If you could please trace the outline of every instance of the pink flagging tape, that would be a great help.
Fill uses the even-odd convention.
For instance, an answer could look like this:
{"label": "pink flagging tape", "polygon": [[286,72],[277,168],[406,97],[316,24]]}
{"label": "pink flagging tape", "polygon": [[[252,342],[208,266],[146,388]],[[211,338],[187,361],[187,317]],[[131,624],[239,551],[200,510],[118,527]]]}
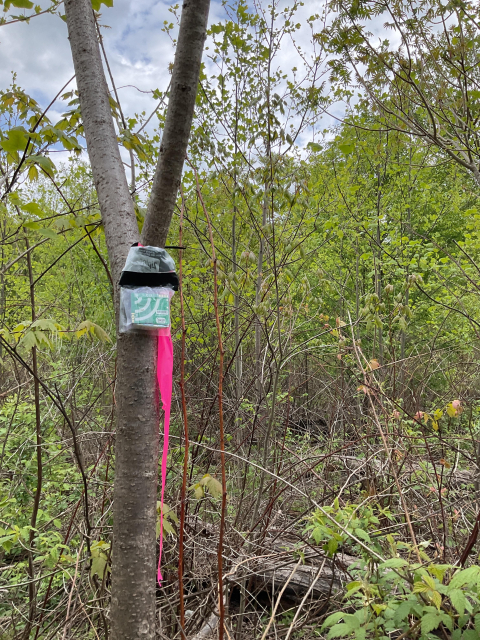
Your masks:
{"label": "pink flagging tape", "polygon": [[157,371],[157,376],[162,405],[164,412],[164,430],[163,447],[161,465],[161,495],[160,528],[159,557],[157,575],[157,579],[159,586],[163,579],[161,571],[161,562],[163,542],[163,516],[164,494],[166,482],[169,435],[169,428],[172,392],[173,364],[173,347],[171,335],[158,335],[158,342]]}

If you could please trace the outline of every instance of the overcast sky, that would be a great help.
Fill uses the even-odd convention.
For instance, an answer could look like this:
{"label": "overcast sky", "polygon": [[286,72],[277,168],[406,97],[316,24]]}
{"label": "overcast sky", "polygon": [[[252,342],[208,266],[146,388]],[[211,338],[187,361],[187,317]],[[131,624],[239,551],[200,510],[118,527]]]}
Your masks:
{"label": "overcast sky", "polygon": [[[102,6],[102,23],[111,27],[103,30],[105,45],[117,86],[134,85],[145,92],[156,88],[165,89],[168,84],[168,63],[173,60],[174,51],[169,37],[161,31],[164,20],[173,21],[168,9],[172,3],[166,0],[115,0],[113,9]],[[67,26],[59,17],[46,14],[32,19],[29,24],[19,23],[3,26],[0,30],[0,86],[5,89],[11,81],[11,72],[16,71],[18,84],[44,106],[48,104],[52,98],[74,73],[67,35]],[[132,114],[144,109],[148,110],[155,102],[150,94],[143,94],[130,87],[120,89],[120,97],[126,113]],[[214,2],[213,7],[213,20],[218,7]],[[60,103],[56,110],[63,109]]]}
{"label": "overcast sky", "polygon": [[[168,8],[176,2],[170,0],[114,0],[113,9],[102,5],[101,24],[109,27],[102,29],[105,46],[125,115],[131,116],[144,110],[149,114],[157,104],[150,92],[154,89],[166,90],[169,80],[168,68],[174,57],[174,48],[169,36],[162,31],[164,21],[173,22],[174,18]],[[0,27],[0,88],[5,89],[11,83],[12,71],[17,72],[17,83],[43,106],[48,105],[53,97],[74,74],[70,49],[67,37],[67,25],[58,16],[46,14],[33,18],[28,25],[21,22]],[[296,41],[307,54],[312,51],[310,42],[311,34],[306,22],[309,15],[320,11],[324,0],[304,0],[304,6],[298,9],[295,19],[301,22],[302,30],[296,34]],[[294,66],[301,67],[302,63],[294,46],[288,39],[284,39],[275,63],[287,72]],[[225,20],[226,14],[221,0],[211,0],[209,24]],[[386,36],[381,17],[368,26],[379,36]],[[65,109],[65,105],[59,101],[50,112],[51,121],[55,121]],[[326,117],[318,124],[320,129],[337,122],[332,117]],[[266,9],[271,0],[251,0],[251,4],[258,5]],[[335,105],[330,111],[340,117],[343,112],[342,105]],[[278,0],[280,6],[292,5],[294,0]],[[51,0],[37,0],[45,8]],[[308,141],[306,135],[300,141],[301,146]],[[208,62],[208,52],[204,52],[204,61]],[[69,86],[75,87],[75,80]]]}
{"label": "overcast sky", "polygon": [[[117,87],[122,87],[119,92],[124,112],[131,116],[136,112],[153,110],[156,103],[151,94],[138,92],[130,84],[147,93],[153,89],[166,89],[169,79],[168,66],[174,56],[174,49],[169,36],[162,31],[164,21],[174,22],[168,7],[175,3],[170,0],[114,0],[114,8],[108,8],[103,5],[101,23],[110,27],[103,30],[105,46]],[[0,27],[0,87],[5,88],[10,84],[12,71],[16,71],[18,84],[42,105],[46,106],[63,85],[73,76],[73,65],[68,41],[66,24],[58,17],[46,14],[36,17],[27,24],[22,22]],[[290,42],[286,41],[277,62],[286,70],[293,65],[292,58],[297,55]],[[209,24],[226,19],[225,12],[220,0],[212,0]],[[305,5],[296,16],[301,20],[319,9],[319,2],[315,0],[305,0]],[[50,119],[55,120],[65,108],[59,102],[51,112]],[[301,34],[301,45],[308,46]]]}

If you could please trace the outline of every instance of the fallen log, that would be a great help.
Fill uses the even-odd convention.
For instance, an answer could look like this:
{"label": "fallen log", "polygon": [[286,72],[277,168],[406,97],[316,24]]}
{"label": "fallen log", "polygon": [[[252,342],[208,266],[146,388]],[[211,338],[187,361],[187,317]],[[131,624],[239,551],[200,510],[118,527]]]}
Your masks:
{"label": "fallen log", "polygon": [[266,591],[272,596],[279,593],[289,581],[282,596],[293,603],[299,603],[309,590],[311,600],[324,599],[333,594],[344,591],[346,583],[350,582],[351,578],[348,574],[348,568],[359,559],[343,554],[331,559],[323,557],[319,554],[306,555],[305,564],[301,564],[292,572],[298,559],[293,548],[287,552],[267,555],[250,559],[239,559],[231,570],[224,578],[232,585],[248,584],[250,591],[257,594],[262,591]]}
{"label": "fallen log", "polygon": [[[367,460],[346,456],[340,457],[339,455],[336,459],[342,462],[354,481],[360,483],[369,480],[371,475],[373,478],[389,471],[389,467],[388,461],[384,460],[383,461],[373,458]],[[471,484],[480,479],[480,475],[477,470],[455,469],[451,470],[447,469],[443,477],[443,485],[461,486]],[[443,468],[440,462],[436,462],[436,470],[431,462],[415,463],[410,462],[401,467],[402,475],[409,474],[413,475],[418,473],[433,474],[439,475],[439,469]]]}

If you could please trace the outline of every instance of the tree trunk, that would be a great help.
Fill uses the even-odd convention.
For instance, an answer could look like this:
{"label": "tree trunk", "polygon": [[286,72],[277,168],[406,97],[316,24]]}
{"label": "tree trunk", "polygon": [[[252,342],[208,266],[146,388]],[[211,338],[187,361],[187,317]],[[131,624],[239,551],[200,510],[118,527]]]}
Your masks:
{"label": "tree trunk", "polygon": [[177,43],[168,108],[160,151],[142,235],[145,244],[163,246],[166,240],[177,197],[192,122],[200,72],[201,60],[206,33],[210,0],[184,0],[179,34]]}
{"label": "tree trunk", "polygon": [[[117,344],[117,378],[115,392],[117,411],[116,450],[114,498],[114,532],[111,619],[113,640],[152,640],[155,636],[155,589],[156,549],[155,538],[158,464],[158,397],[156,381],[156,341],[148,335],[120,335]],[[103,222],[113,278],[117,284],[130,245],[139,240],[139,232],[117,141],[95,27],[95,19],[90,0],[64,0],[70,42],[76,75],[86,141]],[[184,1],[165,129],[152,194],[144,227],[143,243],[164,246],[177,195],[192,121],[206,29],[210,0]],[[118,286],[114,294],[118,312]]]}
{"label": "tree trunk", "polygon": [[120,154],[109,102],[109,93],[103,69],[95,27],[94,15],[90,0],[65,0],[65,7],[69,37],[79,93],[82,117],[87,147],[100,207],[113,279],[117,283],[131,244],[139,240],[139,232],[134,210]]}
{"label": "tree trunk", "polygon": [[158,424],[155,341],[150,335],[119,335],[117,346],[117,380],[116,387],[117,419],[115,457],[113,554],[111,620],[112,624],[112,635],[115,640],[139,638],[149,640],[155,638],[156,512],[158,464]]}

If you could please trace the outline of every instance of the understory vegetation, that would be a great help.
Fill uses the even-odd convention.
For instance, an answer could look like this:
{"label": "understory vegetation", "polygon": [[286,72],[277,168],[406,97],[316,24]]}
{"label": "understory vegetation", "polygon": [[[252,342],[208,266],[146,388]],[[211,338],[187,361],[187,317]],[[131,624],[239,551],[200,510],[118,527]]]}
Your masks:
{"label": "understory vegetation", "polygon": [[[225,602],[224,628],[229,639],[260,638],[430,639],[473,640],[480,637],[480,572],[477,537],[480,520],[480,185],[470,164],[478,163],[478,9],[466,4],[421,3],[423,17],[438,26],[427,34],[423,21],[416,35],[456,61],[440,68],[435,91],[419,70],[402,95],[411,118],[428,133],[412,130],[377,70],[347,74],[354,57],[333,59],[357,41],[338,44],[329,28],[347,39],[341,23],[322,28],[322,14],[306,18],[303,2],[224,3],[226,19],[210,26],[192,135],[175,216],[168,239],[182,285],[173,298],[174,390],[163,521],[162,585],[157,588],[158,638],[207,638],[218,633],[220,598]],[[116,328],[113,289],[100,213],[86,155],[77,92],[68,87],[60,92],[66,114],[56,123],[15,81],[0,93],[0,234],[0,639],[109,638],[115,431]],[[154,91],[160,105],[154,114],[123,114],[120,95],[112,89],[112,109],[141,228],[164,123],[166,92]],[[228,489],[224,531],[220,539],[222,464]],[[361,9],[337,4],[328,9],[356,20]],[[382,56],[399,77],[408,63]],[[324,124],[340,102],[344,111],[337,125]],[[219,419],[225,428],[225,457],[220,454]],[[409,13],[408,5],[388,6],[393,15]],[[428,134],[431,108],[439,139]],[[59,149],[69,152],[68,160],[54,161]],[[435,114],[451,112],[452,127]],[[223,576],[223,594],[218,591],[219,570]]]}

